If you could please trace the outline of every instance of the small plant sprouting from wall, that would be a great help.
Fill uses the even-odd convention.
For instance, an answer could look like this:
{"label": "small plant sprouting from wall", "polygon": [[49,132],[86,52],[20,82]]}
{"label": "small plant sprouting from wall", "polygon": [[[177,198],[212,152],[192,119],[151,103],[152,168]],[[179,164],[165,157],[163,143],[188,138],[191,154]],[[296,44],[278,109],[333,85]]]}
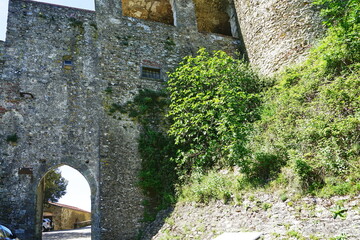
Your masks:
{"label": "small plant sprouting from wall", "polygon": [[79,29],[80,33],[83,34],[84,32],[84,25],[83,21],[79,20],[75,18],[71,17],[70,19],[69,17],[70,26],[75,28]]}
{"label": "small plant sprouting from wall", "polygon": [[18,134],[11,134],[13,135],[9,135],[6,137],[6,141],[9,143],[17,143],[19,138],[17,135]]}
{"label": "small plant sprouting from wall", "polygon": [[104,90],[106,94],[112,94],[113,92],[113,91],[112,87],[108,87]]}
{"label": "small plant sprouting from wall", "polygon": [[167,50],[173,50],[176,45],[176,44],[172,38],[168,37],[167,38],[164,42],[165,44],[164,48]]}
{"label": "small plant sprouting from wall", "polygon": [[47,17],[44,13],[40,12],[38,13],[38,17],[43,19],[47,19]]}
{"label": "small plant sprouting from wall", "polygon": [[340,219],[345,219],[346,217],[346,215],[347,209],[344,208],[338,205],[337,206],[329,210],[333,213],[333,218],[336,219],[338,217],[342,218]]}
{"label": "small plant sprouting from wall", "polygon": [[91,22],[90,25],[91,26],[96,30],[98,30],[97,24],[95,22]]}
{"label": "small plant sprouting from wall", "polygon": [[71,17],[70,19],[69,17],[70,25],[70,26],[74,27],[83,28],[83,22],[75,18]]}
{"label": "small plant sprouting from wall", "polygon": [[127,115],[142,125],[139,141],[139,150],[142,161],[142,168],[139,175],[139,184],[148,200],[143,203],[145,208],[144,221],[152,221],[159,210],[167,207],[171,204],[175,202],[175,194],[174,185],[177,180],[177,176],[175,172],[175,162],[169,160],[175,156],[176,148],[175,149],[173,138],[166,134],[168,124],[165,115],[168,104],[168,97],[165,91],[146,90],[141,90],[134,99],[124,104],[113,103],[108,110],[109,115],[114,115],[118,112]]}

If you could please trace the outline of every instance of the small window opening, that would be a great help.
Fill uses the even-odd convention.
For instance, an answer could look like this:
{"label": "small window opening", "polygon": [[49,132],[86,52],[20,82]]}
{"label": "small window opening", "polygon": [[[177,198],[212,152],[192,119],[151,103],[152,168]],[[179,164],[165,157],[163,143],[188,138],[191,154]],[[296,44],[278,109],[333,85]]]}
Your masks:
{"label": "small window opening", "polygon": [[73,61],[71,60],[64,60],[63,63],[63,68],[69,70],[73,68]]}
{"label": "small window opening", "polygon": [[141,66],[141,77],[144,78],[155,79],[160,80],[161,78],[161,70],[160,68],[148,67],[143,66],[142,68]]}

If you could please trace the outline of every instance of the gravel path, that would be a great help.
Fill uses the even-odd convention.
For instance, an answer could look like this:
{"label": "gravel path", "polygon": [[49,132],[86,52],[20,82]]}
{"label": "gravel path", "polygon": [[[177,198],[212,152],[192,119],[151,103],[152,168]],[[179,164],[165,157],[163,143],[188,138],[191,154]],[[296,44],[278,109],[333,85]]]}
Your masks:
{"label": "gravel path", "polygon": [[89,226],[90,227],[86,227],[78,229],[70,230],[54,231],[48,232],[44,232],[42,238],[44,240],[91,240],[91,227]]}

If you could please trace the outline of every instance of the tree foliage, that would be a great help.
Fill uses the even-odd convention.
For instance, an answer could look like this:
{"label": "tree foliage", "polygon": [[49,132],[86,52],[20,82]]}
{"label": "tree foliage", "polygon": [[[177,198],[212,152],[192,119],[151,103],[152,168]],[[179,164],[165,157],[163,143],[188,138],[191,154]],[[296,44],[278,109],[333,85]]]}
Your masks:
{"label": "tree foliage", "polygon": [[313,4],[321,7],[321,14],[324,18],[324,24],[328,26],[332,26],[339,25],[346,28],[351,27],[355,24],[360,24],[360,7],[359,0],[313,0]]}
{"label": "tree foliage", "polygon": [[194,170],[205,171],[215,166],[222,167],[238,164],[240,160],[246,153],[245,145],[248,134],[251,128],[251,124],[258,116],[256,110],[260,102],[258,93],[260,88],[258,77],[246,63],[235,59],[220,51],[211,54],[200,48],[197,57],[186,57],[177,69],[169,75],[168,88],[170,95],[170,109],[168,115],[173,121],[168,134],[174,137],[179,149],[175,160],[182,176]]}
{"label": "tree foliage", "polygon": [[45,177],[45,184],[44,199],[44,203],[51,202],[57,202],[60,198],[66,194],[66,190],[68,182],[66,179],[61,176],[61,174],[60,170],[56,169],[57,170],[52,170],[47,173]]}

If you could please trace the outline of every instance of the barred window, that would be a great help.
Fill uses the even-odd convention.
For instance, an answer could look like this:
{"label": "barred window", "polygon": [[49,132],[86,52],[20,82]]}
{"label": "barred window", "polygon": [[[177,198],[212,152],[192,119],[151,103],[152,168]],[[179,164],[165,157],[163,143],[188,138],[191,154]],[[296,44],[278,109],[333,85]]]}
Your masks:
{"label": "barred window", "polygon": [[160,68],[148,67],[143,66],[142,68],[141,66],[141,77],[143,78],[147,78],[160,80],[161,78],[161,70]]}

